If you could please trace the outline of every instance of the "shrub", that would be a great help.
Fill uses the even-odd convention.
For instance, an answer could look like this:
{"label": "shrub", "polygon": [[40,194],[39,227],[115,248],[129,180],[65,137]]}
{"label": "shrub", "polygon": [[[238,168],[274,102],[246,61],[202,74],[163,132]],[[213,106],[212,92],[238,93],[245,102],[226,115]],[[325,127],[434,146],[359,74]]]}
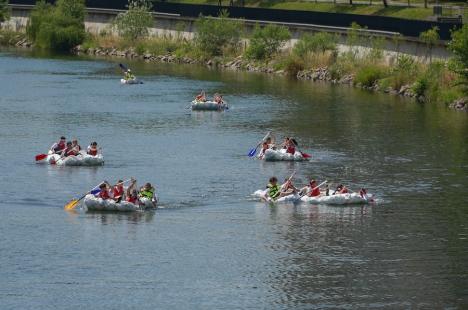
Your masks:
{"label": "shrub", "polygon": [[55,7],[42,1],[38,2],[31,14],[26,30],[29,37],[38,47],[61,51],[66,51],[82,43],[85,39],[84,20],[84,15],[85,9],[84,0],[57,0]]}
{"label": "shrub", "polygon": [[463,93],[468,96],[468,26],[466,23],[462,28],[457,31],[452,32],[452,39],[449,44],[449,48],[453,53],[454,57],[450,60],[449,65],[450,70],[457,74],[459,78],[457,81],[457,85],[461,85]]}
{"label": "shrub", "polygon": [[371,49],[368,55],[367,54],[368,59],[372,62],[375,63],[382,59],[383,57],[383,50],[385,46],[385,38],[381,37],[376,37],[372,36],[371,38],[370,36],[371,45]]}
{"label": "shrub", "polygon": [[286,60],[284,68],[288,76],[297,76],[297,72],[304,70],[305,66],[303,60],[296,56],[292,55],[286,59]]}
{"label": "shrub", "polygon": [[7,5],[8,4],[8,0],[0,0],[0,22],[2,22],[8,19],[9,17],[9,9]]}
{"label": "shrub", "polygon": [[149,33],[148,28],[152,26],[154,21],[151,12],[151,5],[149,1],[145,0],[128,0],[128,9],[126,12],[117,14],[119,15],[114,19],[114,24],[117,29],[118,33],[127,40],[129,40],[133,42],[140,38],[146,37]]}
{"label": "shrub", "polygon": [[313,53],[321,52],[322,54],[329,50],[333,51],[336,50],[336,37],[328,33],[320,32],[313,35],[307,34],[303,35],[299,41],[295,44],[293,51],[297,56],[303,57],[307,54],[312,52]]}
{"label": "shrub", "polygon": [[227,48],[235,49],[239,46],[242,30],[243,22],[239,20],[232,20],[228,18],[229,16],[226,11],[222,11],[218,18],[214,18],[201,16],[196,20],[196,29],[195,40],[200,50],[212,56],[223,55],[223,50]]}
{"label": "shrub", "polygon": [[269,58],[279,51],[282,46],[290,39],[291,35],[289,31],[286,27],[274,25],[270,24],[262,28],[257,24],[254,29],[250,43],[246,51],[246,55],[248,58],[260,60]]}
{"label": "shrub", "polygon": [[360,83],[364,86],[371,87],[380,79],[385,76],[384,75],[384,71],[382,68],[375,66],[365,66],[356,72],[355,83]]}

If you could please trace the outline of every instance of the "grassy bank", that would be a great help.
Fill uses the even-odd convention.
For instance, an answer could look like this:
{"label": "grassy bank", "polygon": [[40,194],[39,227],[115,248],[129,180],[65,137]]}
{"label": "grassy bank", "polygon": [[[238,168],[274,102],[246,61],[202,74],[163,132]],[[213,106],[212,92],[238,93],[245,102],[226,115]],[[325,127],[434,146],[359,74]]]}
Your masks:
{"label": "grassy bank", "polygon": [[[381,3],[381,1],[374,1],[373,5],[359,3],[351,5],[343,3],[337,4],[330,2],[320,2],[316,3],[311,1],[279,1],[273,0],[267,1],[245,0],[245,6],[250,7],[257,7],[275,9],[300,10],[336,13],[341,13],[384,16],[411,19],[419,19],[424,20],[429,18],[432,14],[432,9],[422,7],[392,6],[384,7]],[[179,0],[171,2],[189,3],[192,4],[201,4],[218,5],[218,0]],[[229,1],[224,0],[222,5],[228,5]],[[235,1],[236,4],[241,1]]]}

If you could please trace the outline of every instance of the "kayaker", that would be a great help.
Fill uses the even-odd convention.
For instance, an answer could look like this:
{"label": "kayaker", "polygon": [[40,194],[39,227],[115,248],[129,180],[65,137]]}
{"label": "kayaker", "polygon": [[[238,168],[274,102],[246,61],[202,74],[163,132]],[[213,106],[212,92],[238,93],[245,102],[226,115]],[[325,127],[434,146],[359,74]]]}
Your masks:
{"label": "kayaker", "polygon": [[69,141],[66,143],[66,147],[62,152],[62,157],[74,156],[78,155],[77,154],[74,149],[71,141]]}
{"label": "kayaker", "polygon": [[98,197],[104,200],[106,200],[110,199],[109,191],[109,187],[110,187],[107,181],[105,181],[99,185],[100,193],[99,191]]}
{"label": "kayaker", "polygon": [[333,195],[338,194],[344,194],[349,192],[347,188],[342,184],[339,184],[335,190],[333,194]]}
{"label": "kayaker", "polygon": [[135,204],[139,204],[138,195],[138,193],[136,189],[135,190],[136,180],[134,179],[132,179],[130,184],[126,191],[126,201]]}
{"label": "kayaker", "polygon": [[114,202],[115,200],[118,204],[122,199],[124,194],[124,191],[123,180],[118,180],[118,182],[114,186],[112,190],[113,195],[112,195]]}
{"label": "kayaker", "polygon": [[299,190],[293,185],[292,180],[287,178],[281,186],[280,190],[281,192],[280,196],[285,196],[293,194],[298,192]]}
{"label": "kayaker", "polygon": [[78,143],[78,140],[77,139],[73,139],[72,141],[72,145],[73,149],[77,155],[80,152],[82,148],[81,147]]}
{"label": "kayaker", "polygon": [[267,191],[265,195],[265,200],[268,200],[268,198],[275,200],[280,197],[281,193],[281,191],[280,187],[277,183],[277,178],[275,177],[271,177],[267,186]]}
{"label": "kayaker", "polygon": [[202,90],[200,94],[195,97],[196,101],[206,102],[206,99],[205,92]]}
{"label": "kayaker", "polygon": [[132,74],[130,69],[127,69],[124,74],[124,79],[128,81],[128,80],[132,80],[135,79],[135,76]]}
{"label": "kayaker", "polygon": [[140,190],[139,195],[138,193],[139,198],[146,198],[150,199],[153,203],[153,206],[157,201],[155,194],[155,190],[151,183],[146,183]]}
{"label": "kayaker", "polygon": [[89,155],[96,156],[98,153],[98,146],[97,142],[92,142],[87,148],[87,154]]}
{"label": "kayaker", "polygon": [[66,147],[66,137],[62,136],[59,141],[53,144],[50,149],[53,153],[58,154],[60,154]]}
{"label": "kayaker", "polygon": [[308,195],[306,196],[313,197],[320,196],[321,192],[319,187],[317,187],[317,181],[313,179],[311,179],[308,186],[303,187],[300,191],[301,196]]}

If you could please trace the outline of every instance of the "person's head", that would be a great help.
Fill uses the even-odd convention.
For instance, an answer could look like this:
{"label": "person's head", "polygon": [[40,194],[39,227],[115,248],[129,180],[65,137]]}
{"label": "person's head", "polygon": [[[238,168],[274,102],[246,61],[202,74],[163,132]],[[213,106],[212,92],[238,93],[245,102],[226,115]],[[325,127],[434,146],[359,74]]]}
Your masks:
{"label": "person's head", "polygon": [[318,184],[317,183],[315,179],[311,179],[310,182],[310,186],[314,187]]}
{"label": "person's head", "polygon": [[343,188],[343,184],[339,184],[337,187],[338,190],[341,190]]}
{"label": "person's head", "polygon": [[77,145],[78,143],[77,139],[73,139],[72,142],[73,145]]}
{"label": "person's head", "polygon": [[277,179],[276,177],[271,177],[269,180],[270,183],[274,185],[275,184],[276,184],[278,180]]}
{"label": "person's head", "polygon": [[131,73],[131,69],[127,69],[127,72],[130,73]]}
{"label": "person's head", "polygon": [[103,190],[107,188],[105,187],[107,187],[105,183],[101,183],[99,186],[100,189]]}
{"label": "person's head", "polygon": [[65,143],[66,141],[66,137],[65,136],[61,136],[60,139],[60,141]]}
{"label": "person's head", "polygon": [[365,188],[361,188],[361,192],[364,194],[368,193],[367,192]]}
{"label": "person's head", "polygon": [[123,185],[123,180],[119,179],[117,182],[118,187],[119,186]]}
{"label": "person's head", "polygon": [[91,145],[93,147],[97,147],[97,142],[92,142]]}
{"label": "person's head", "polygon": [[69,140],[66,144],[67,147],[71,147],[72,146],[72,142],[70,141]]}
{"label": "person's head", "polygon": [[151,183],[146,183],[144,186],[145,189],[148,190],[152,188],[152,187]]}
{"label": "person's head", "polygon": [[267,137],[265,141],[268,143],[271,143],[272,140],[271,137],[268,137],[268,139]]}

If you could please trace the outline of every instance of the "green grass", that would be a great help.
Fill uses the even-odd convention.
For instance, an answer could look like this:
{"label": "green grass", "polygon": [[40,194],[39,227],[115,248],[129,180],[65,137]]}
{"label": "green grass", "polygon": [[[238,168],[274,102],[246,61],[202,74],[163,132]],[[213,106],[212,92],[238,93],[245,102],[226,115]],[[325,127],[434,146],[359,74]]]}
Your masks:
{"label": "green grass", "polygon": [[[246,0],[245,3],[247,7],[256,7],[276,9],[296,10],[315,11],[321,12],[340,13],[383,16],[394,17],[409,19],[428,19],[432,14],[432,8],[396,6],[390,6],[386,8],[382,5],[380,1],[376,1],[374,5],[356,4],[351,6],[351,5],[342,3],[338,4],[328,3],[319,3],[299,1],[288,1],[270,0],[266,1],[250,0]],[[217,5],[219,1],[215,0],[169,0],[172,2],[177,2],[193,4],[204,4]],[[228,6],[228,1],[224,0],[223,4]],[[234,2],[238,4],[239,0]]]}

